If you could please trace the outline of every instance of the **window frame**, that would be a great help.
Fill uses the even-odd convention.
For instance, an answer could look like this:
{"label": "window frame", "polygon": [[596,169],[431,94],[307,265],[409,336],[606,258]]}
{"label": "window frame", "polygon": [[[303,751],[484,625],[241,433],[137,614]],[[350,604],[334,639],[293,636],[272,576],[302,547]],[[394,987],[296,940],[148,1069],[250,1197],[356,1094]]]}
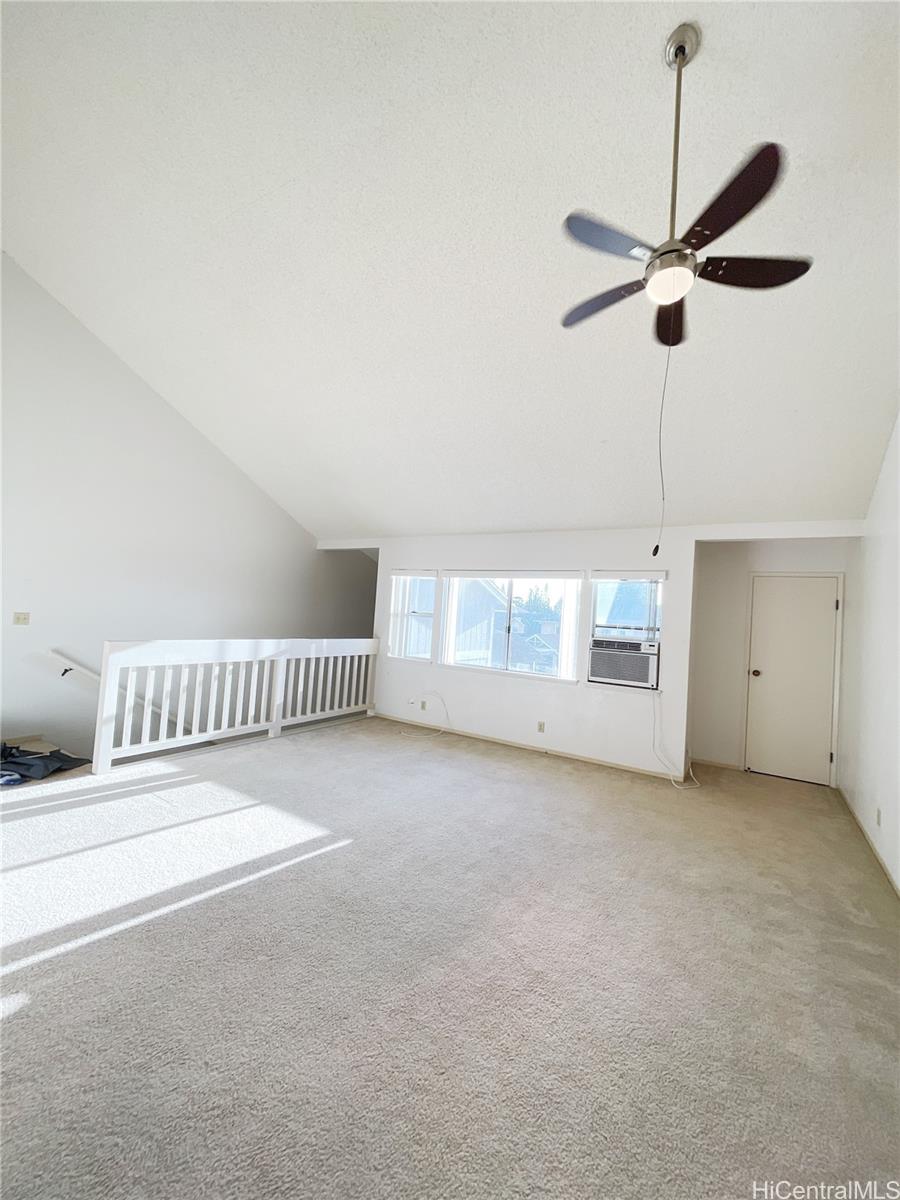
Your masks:
{"label": "window frame", "polygon": [[[651,641],[661,645],[663,600],[663,585],[669,573],[665,571],[621,571],[593,570],[590,574],[590,617],[589,622],[590,640],[605,636],[597,630],[608,630],[625,629],[631,632],[655,633],[656,637],[648,637],[632,640]],[[636,581],[657,584],[648,618],[647,624],[638,626],[628,626],[621,624],[598,624],[596,620],[597,594],[595,585],[605,581],[615,581],[619,582]],[[608,633],[609,638],[615,638],[615,633]],[[649,623],[651,617],[654,624]]]}
{"label": "window frame", "polygon": [[[510,571],[485,568],[481,570],[443,570],[439,572],[441,617],[439,665],[452,669],[487,672],[508,677],[538,678],[559,683],[577,683],[579,679],[578,648],[586,574],[584,570],[547,571],[534,569]],[[573,611],[568,618],[568,644],[563,664],[562,635],[558,654],[560,672],[565,664],[566,673],[551,674],[517,669],[509,667],[512,638],[512,610],[515,583],[520,580],[556,582],[574,582],[578,585],[572,589]],[[506,583],[506,611],[504,663],[502,667],[454,662],[452,658],[456,626],[455,609],[451,601],[453,580],[477,579],[502,580]]]}
{"label": "window frame", "polygon": [[[436,645],[439,638],[442,615],[440,573],[437,569],[391,569],[390,574],[390,588],[388,622],[387,656],[405,661],[435,664],[436,660]],[[400,579],[417,579],[434,580],[434,599],[431,614],[406,607],[401,610],[394,608],[395,582]],[[395,646],[395,641],[399,647],[405,646],[410,615],[431,616],[431,636],[428,656],[411,655],[402,653]],[[395,627],[398,633],[395,638]]]}

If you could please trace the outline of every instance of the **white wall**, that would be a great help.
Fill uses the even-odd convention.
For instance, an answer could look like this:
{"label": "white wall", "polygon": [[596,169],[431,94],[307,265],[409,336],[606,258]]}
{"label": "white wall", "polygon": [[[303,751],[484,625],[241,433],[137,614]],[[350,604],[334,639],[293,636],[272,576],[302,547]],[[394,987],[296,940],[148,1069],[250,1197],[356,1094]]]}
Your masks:
{"label": "white wall", "polygon": [[[387,646],[392,569],[480,569],[491,575],[514,571],[666,570],[659,696],[645,690],[586,683],[587,634],[590,620],[589,606],[583,612],[578,664],[579,681],[568,682],[397,659],[381,654],[376,675],[376,710],[385,715],[443,726],[445,717],[439,699],[425,694],[436,690],[445,699],[454,728],[462,731],[657,773],[665,771],[651,749],[651,704],[659,704],[659,743],[680,776],[684,758],[694,542],[689,530],[667,531],[659,558],[650,557],[656,533],[652,530],[453,536],[381,540],[375,631]],[[422,696],[429,704],[424,714],[417,704]],[[545,734],[537,733],[537,722],[545,721]]]}
{"label": "white wall", "polygon": [[798,539],[697,542],[690,692],[689,750],[693,759],[743,768],[747,691],[747,636],[750,622],[749,587],[751,571],[813,571],[846,573],[853,552],[854,538],[810,538]]}
{"label": "white wall", "polygon": [[[10,260],[3,256],[4,426],[3,737],[42,733],[70,750],[90,754],[97,687],[75,673],[60,679],[60,666],[45,653],[52,646],[97,670],[104,640],[271,636],[370,636],[376,566],[365,554],[316,551],[312,537]],[[29,627],[12,627],[14,609],[32,613]],[[309,450],[297,447],[297,471]],[[245,419],[254,421],[251,397]]]}
{"label": "white wall", "polygon": [[[838,765],[838,784],[896,884],[900,887],[900,706],[898,702],[900,655],[898,590],[900,586],[898,509],[900,505],[900,473],[898,467],[900,434],[895,427],[872,499],[856,555],[849,569],[845,613],[844,666]],[[877,823],[877,809],[881,809],[881,825]]]}
{"label": "white wall", "polygon": [[[845,548],[843,538],[860,536],[861,521],[836,521],[682,527],[666,529],[659,558],[650,556],[656,531],[643,529],[531,534],[442,536],[407,538],[324,539],[319,545],[336,549],[365,545],[380,547],[375,632],[387,647],[391,571],[416,569],[475,570],[502,575],[504,571],[666,570],[661,660],[658,745],[671,763],[682,766],[686,753],[695,544],[706,541],[785,542],[748,561],[778,570],[785,561],[834,563]],[[590,611],[584,610],[577,683],[570,683],[390,658],[382,652],[376,674],[376,709],[384,715],[441,726],[445,723],[442,705],[433,692],[439,693],[447,702],[453,727],[457,730],[656,773],[665,773],[653,751],[651,739],[652,696],[647,690],[586,683],[586,653]],[[833,544],[801,550],[808,538]],[[424,714],[417,704],[423,697],[429,706]],[[537,722],[546,722],[546,733],[537,733]]]}

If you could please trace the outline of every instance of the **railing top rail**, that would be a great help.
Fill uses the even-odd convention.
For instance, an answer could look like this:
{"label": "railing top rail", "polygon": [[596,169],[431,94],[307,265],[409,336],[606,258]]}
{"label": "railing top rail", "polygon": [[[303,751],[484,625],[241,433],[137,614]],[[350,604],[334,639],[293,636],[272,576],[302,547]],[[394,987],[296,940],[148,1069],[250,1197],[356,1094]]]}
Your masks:
{"label": "railing top rail", "polygon": [[121,642],[105,642],[104,657],[112,666],[148,666],[203,663],[251,661],[270,659],[329,657],[378,654],[379,639],[309,638],[277,638],[273,639],[236,639],[164,640]]}

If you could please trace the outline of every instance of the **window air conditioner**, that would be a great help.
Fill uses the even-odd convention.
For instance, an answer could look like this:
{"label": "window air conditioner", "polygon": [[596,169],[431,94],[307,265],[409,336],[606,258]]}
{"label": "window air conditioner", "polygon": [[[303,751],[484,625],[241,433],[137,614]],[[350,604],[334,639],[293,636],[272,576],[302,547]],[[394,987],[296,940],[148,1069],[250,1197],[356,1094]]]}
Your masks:
{"label": "window air conditioner", "polygon": [[588,682],[603,682],[635,687],[658,688],[659,643],[616,640],[612,639],[594,638],[591,642]]}

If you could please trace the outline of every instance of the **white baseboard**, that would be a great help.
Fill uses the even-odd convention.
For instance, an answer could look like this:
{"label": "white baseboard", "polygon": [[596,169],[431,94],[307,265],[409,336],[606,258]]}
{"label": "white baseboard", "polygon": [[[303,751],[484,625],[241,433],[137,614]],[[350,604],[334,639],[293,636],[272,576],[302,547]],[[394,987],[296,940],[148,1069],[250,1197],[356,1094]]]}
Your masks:
{"label": "white baseboard", "polygon": [[882,869],[896,894],[900,899],[900,884],[894,879],[892,875],[854,809],[843,791],[838,787],[833,790],[837,791],[868,845],[879,865]]}
{"label": "white baseboard", "polygon": [[706,765],[719,768],[743,772],[744,768],[737,764],[721,762],[713,760],[707,760],[691,757],[691,762],[700,765]]}
{"label": "white baseboard", "polygon": [[460,736],[531,751],[535,753],[568,759],[665,780],[671,779],[668,774],[635,767],[615,762],[588,757],[551,749],[544,749],[529,744],[506,740],[465,730],[438,725],[397,717],[375,710],[374,716],[397,723],[446,732]]}

